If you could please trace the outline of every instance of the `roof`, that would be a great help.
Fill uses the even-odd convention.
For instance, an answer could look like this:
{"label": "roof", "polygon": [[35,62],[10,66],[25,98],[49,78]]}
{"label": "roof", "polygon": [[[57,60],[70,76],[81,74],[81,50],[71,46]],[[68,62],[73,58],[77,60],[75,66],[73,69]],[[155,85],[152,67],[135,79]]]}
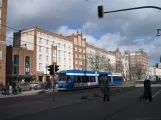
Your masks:
{"label": "roof", "polygon": [[95,74],[95,71],[91,71],[79,70],[64,70],[59,72],[60,73],[83,73],[86,74],[84,73],[91,74]]}

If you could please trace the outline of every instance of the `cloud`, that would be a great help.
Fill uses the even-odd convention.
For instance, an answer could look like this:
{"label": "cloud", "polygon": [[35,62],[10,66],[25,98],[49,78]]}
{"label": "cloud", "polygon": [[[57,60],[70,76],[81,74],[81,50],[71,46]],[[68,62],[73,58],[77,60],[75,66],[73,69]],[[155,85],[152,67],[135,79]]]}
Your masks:
{"label": "cloud", "polygon": [[[127,50],[136,50],[142,48],[149,54],[149,62],[155,61],[159,58],[160,54],[159,52],[161,43],[160,41],[161,37],[154,37],[156,33],[156,29],[160,26],[161,14],[160,16],[161,11],[156,9],[149,9],[135,10],[123,12],[109,14],[105,14],[103,19],[98,19],[97,12],[97,5],[104,5],[104,11],[108,11],[112,10],[128,8],[132,7],[149,6],[157,6],[161,7],[161,0],[132,0],[134,1],[126,0],[104,0],[100,1],[96,0],[71,0],[67,2],[64,0],[31,0],[24,0],[26,1],[18,0],[13,0],[8,2],[8,12],[7,25],[19,29],[26,28],[30,28],[36,26],[47,30],[66,35],[71,35],[72,33],[76,33],[76,30],[83,30],[83,35],[87,38],[87,42],[93,45],[107,49],[112,50],[118,48],[122,51]],[[7,35],[11,34],[8,30]]]}

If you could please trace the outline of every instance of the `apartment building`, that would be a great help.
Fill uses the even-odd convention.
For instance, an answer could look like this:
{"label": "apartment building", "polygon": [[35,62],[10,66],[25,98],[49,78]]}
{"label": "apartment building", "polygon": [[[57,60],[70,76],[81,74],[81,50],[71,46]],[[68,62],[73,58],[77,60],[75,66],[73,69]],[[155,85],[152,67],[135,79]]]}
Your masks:
{"label": "apartment building", "polygon": [[62,70],[69,69],[73,69],[73,41],[70,39],[61,35],[55,34],[45,30],[35,27],[31,29],[24,29],[18,32],[14,33],[13,47],[15,47],[19,48],[24,45],[26,45],[26,49],[34,51],[33,52],[33,56],[32,60],[34,68],[34,70],[37,77],[38,75],[38,79],[44,80],[49,78],[50,77],[46,66],[53,64],[53,63],[58,65],[60,66],[59,69]]}
{"label": "apartment building", "polygon": [[144,49],[138,49],[140,50],[129,52],[131,51],[125,51],[124,54],[125,60],[127,60],[129,64],[129,72],[131,73],[129,73],[134,79],[136,75],[134,74],[136,74],[138,70],[143,69],[147,69],[148,65],[148,57],[147,53],[142,50]]}
{"label": "apartment building", "polygon": [[[59,65],[59,70],[78,69],[82,70],[86,70],[87,68],[87,53],[89,53],[93,51],[95,52],[98,50],[102,54],[108,58],[108,63],[112,64],[114,67],[117,62],[117,56],[116,51],[109,51],[95,47],[91,45],[90,45],[86,42],[86,38],[83,38],[82,31],[80,34],[77,30],[77,33],[70,36],[64,36],[60,34],[56,34],[42,29],[41,28],[33,27],[35,28],[21,30],[18,32],[14,33],[13,47],[18,48],[25,46],[27,50],[33,51],[32,58],[32,69],[30,73],[32,75],[36,75],[38,80],[44,81],[50,78],[49,72],[47,71],[46,66],[53,64],[53,63]],[[18,65],[21,66],[21,64]]]}
{"label": "apartment building", "polygon": [[0,0],[0,19],[1,17],[0,22],[0,82],[2,82],[5,86],[6,84],[6,27],[7,11],[7,4],[8,0]]}

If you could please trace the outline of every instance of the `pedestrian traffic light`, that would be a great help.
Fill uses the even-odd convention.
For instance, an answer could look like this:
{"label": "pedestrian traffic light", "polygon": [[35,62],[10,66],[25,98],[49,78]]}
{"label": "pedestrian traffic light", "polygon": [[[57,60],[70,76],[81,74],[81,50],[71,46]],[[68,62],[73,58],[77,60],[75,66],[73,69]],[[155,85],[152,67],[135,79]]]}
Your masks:
{"label": "pedestrian traffic light", "polygon": [[53,75],[54,73],[54,65],[49,65],[51,66],[47,66],[48,68],[49,73],[50,71],[50,75]]}
{"label": "pedestrian traffic light", "polygon": [[103,5],[99,5],[101,6],[98,6],[98,18],[103,18],[104,16]]}
{"label": "pedestrian traffic light", "polygon": [[59,65],[55,65],[55,72],[59,71]]}

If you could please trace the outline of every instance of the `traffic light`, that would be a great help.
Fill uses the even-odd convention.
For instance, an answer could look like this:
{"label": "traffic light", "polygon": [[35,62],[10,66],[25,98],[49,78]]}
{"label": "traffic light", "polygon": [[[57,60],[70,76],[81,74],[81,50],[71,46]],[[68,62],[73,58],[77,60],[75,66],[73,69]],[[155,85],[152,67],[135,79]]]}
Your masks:
{"label": "traffic light", "polygon": [[104,16],[104,14],[103,5],[99,6],[98,7],[98,18],[103,18]]}
{"label": "traffic light", "polygon": [[53,75],[54,73],[54,65],[49,65],[51,66],[47,66],[48,68],[49,73],[50,71],[50,75]]}
{"label": "traffic light", "polygon": [[55,65],[55,72],[59,71],[59,65]]}

